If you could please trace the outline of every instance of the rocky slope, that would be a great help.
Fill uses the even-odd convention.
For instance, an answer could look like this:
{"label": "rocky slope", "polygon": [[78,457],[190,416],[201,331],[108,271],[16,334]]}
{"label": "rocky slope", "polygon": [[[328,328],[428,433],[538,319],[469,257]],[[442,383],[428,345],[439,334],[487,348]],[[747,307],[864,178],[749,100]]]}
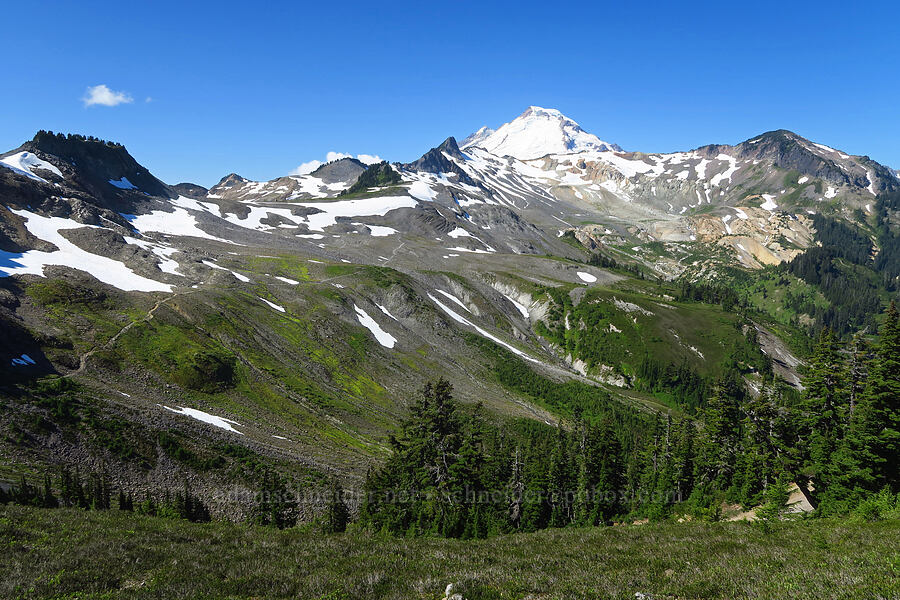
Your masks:
{"label": "rocky slope", "polygon": [[[732,314],[675,302],[667,292],[623,271],[613,272],[584,263],[592,250],[670,279],[686,271],[704,275],[726,264],[755,268],[789,259],[815,243],[810,212],[851,220],[870,210],[875,194],[900,186],[891,171],[864,157],[851,156],[779,130],[734,146],[713,146],[672,154],[627,153],[588,134],[556,111],[534,108],[494,133],[483,129],[459,146],[452,136],[411,163],[385,165],[400,181],[342,196],[371,166],[345,157],[310,172],[258,183],[231,173],[213,187],[162,183],[118,145],[88,138],[45,133],[0,157],[0,348],[1,395],[16,397],[19,384],[53,372],[71,377],[108,418],[134,424],[132,444],[160,479],[176,477],[178,464],[157,457],[155,431],[180,431],[199,456],[217,444],[239,442],[268,458],[355,480],[386,450],[386,439],[418,385],[440,374],[451,377],[464,401],[482,400],[495,414],[555,421],[553,411],[500,385],[477,339],[490,341],[547,378],[586,380],[641,410],[665,410],[652,396],[630,389],[634,368],[644,351],[703,372],[742,337]],[[103,430],[86,428],[75,438],[56,430],[28,433],[29,442],[6,449],[24,464],[69,454],[93,463],[125,459],[107,444],[99,454],[77,440],[108,440]],[[587,357],[536,332],[550,325],[587,330],[601,313],[603,352]],[[797,362],[770,330],[762,327],[765,350],[777,354],[783,378],[795,384]],[[25,404],[2,420],[7,438],[26,428],[31,405]],[[138,481],[148,472],[122,470]]]}

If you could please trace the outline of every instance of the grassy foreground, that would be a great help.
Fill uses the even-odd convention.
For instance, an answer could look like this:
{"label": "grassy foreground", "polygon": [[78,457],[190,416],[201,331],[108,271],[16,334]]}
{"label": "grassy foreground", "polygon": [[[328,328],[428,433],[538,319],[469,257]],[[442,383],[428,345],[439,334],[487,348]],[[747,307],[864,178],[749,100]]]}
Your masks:
{"label": "grassy foreground", "polygon": [[626,527],[553,530],[474,541],[387,538],[360,533],[327,536],[305,529],[278,531],[223,523],[197,524],[117,512],[87,512],[74,509],[46,510],[0,505],[0,598],[305,598],[337,600],[347,598],[439,598],[450,581],[468,598],[635,598],[638,593],[654,598],[900,598],[900,522],[856,523],[823,520],[789,523],[768,534],[743,523],[668,523]]}

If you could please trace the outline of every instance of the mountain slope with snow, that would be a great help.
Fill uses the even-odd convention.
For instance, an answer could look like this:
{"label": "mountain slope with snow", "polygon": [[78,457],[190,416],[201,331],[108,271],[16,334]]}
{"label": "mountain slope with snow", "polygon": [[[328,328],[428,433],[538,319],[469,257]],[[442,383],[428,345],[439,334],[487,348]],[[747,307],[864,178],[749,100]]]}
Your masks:
{"label": "mountain slope with snow", "polygon": [[[54,373],[70,376],[111,406],[135,412],[122,418],[152,429],[146,455],[157,460],[156,431],[185,431],[192,440],[252,444],[253,451],[360,477],[406,409],[405,403],[428,378],[452,378],[462,398],[477,398],[498,414],[552,421],[555,416],[497,384],[474,340],[488,340],[556,380],[585,379],[630,403],[659,408],[631,379],[644,341],[665,345],[665,359],[703,369],[718,364],[730,342],[745,340],[740,328],[709,318],[722,312],[671,300],[676,284],[647,284],[645,277],[707,281],[728,270],[752,279],[769,271],[751,269],[792,259],[817,243],[814,223],[819,213],[863,229],[876,218],[877,195],[900,187],[895,174],[864,156],[853,156],[786,131],[768,132],[742,143],[661,154],[625,152],[586,133],[556,111],[531,108],[515,127],[483,132],[461,148],[451,136],[412,162],[378,165],[392,177],[378,179],[370,164],[344,157],[310,172],[256,182],[232,173],[210,189],[190,184],[166,185],[117,145],[90,138],[43,134],[0,157],[0,329],[0,392],[7,381]],[[603,326],[592,333],[605,355],[579,356],[544,333],[578,331],[591,325],[560,313],[564,299],[603,306]],[[172,486],[171,473],[153,473]]]}
{"label": "mountain slope with snow", "polygon": [[574,153],[588,151],[621,151],[617,145],[604,142],[594,135],[586,132],[574,121],[570,119],[557,110],[531,106],[517,118],[493,131],[485,127],[465,139],[461,147],[479,146],[498,156],[511,156],[521,160],[538,158],[550,154]]}

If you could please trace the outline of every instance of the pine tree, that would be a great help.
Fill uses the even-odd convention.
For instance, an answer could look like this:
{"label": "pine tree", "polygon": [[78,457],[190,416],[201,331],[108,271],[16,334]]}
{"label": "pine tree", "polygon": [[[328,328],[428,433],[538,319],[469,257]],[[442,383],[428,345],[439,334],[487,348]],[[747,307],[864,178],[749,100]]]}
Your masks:
{"label": "pine tree", "polygon": [[513,528],[518,529],[521,524],[525,488],[524,475],[524,464],[521,454],[521,449],[517,444],[512,461],[511,472],[507,489],[507,499],[509,520]]}
{"label": "pine tree", "polygon": [[815,479],[817,489],[825,491],[833,480],[832,457],[845,433],[850,407],[847,391],[847,375],[845,362],[839,351],[839,345],[830,330],[824,329],[821,335],[806,378],[802,404],[801,428],[803,459],[802,475]]}
{"label": "pine tree", "polygon": [[296,522],[296,502],[287,488],[286,481],[277,473],[267,468],[262,473],[260,489],[256,495],[255,502],[251,512],[250,518],[255,524],[283,529],[294,526]]}
{"label": "pine tree", "polygon": [[117,505],[120,511],[128,511],[130,512],[134,510],[133,503],[131,496],[127,494],[124,490],[120,489],[118,493]]}
{"label": "pine tree", "polygon": [[740,420],[739,404],[742,393],[739,384],[732,378],[723,378],[716,382],[711,395],[703,412],[702,428],[697,438],[697,455],[695,463],[695,477],[700,484],[712,485],[721,491],[728,488],[731,482],[736,462],[740,438],[739,426]]}
{"label": "pine tree", "polygon": [[56,508],[59,506],[59,502],[52,492],[51,483],[49,473],[45,473],[44,480],[44,487],[42,499],[42,506],[45,508]]}
{"label": "pine tree", "polygon": [[[483,461],[478,456],[479,441],[470,436],[463,463],[458,464],[464,440],[461,421],[449,382],[442,378],[435,383],[428,382],[411,408],[411,415],[401,426],[400,434],[390,440],[394,452],[382,468],[370,474],[366,484],[366,499],[361,512],[362,521],[378,529],[386,529],[393,532],[426,533],[455,536],[461,535],[465,522],[465,507],[461,505],[465,484],[458,476],[464,472],[471,473]],[[395,501],[402,496],[405,501]]]}
{"label": "pine tree", "polygon": [[867,475],[861,483],[866,489],[875,490],[887,485],[895,494],[900,490],[900,324],[896,305],[892,302],[879,332],[880,336],[875,357],[870,369],[868,384],[855,413],[851,435],[858,450],[858,459],[861,464],[861,471]]}
{"label": "pine tree", "polygon": [[335,482],[331,487],[329,500],[323,520],[323,530],[327,533],[340,533],[346,530],[349,519],[349,510],[344,500],[344,491],[339,484]]}
{"label": "pine tree", "polygon": [[782,476],[782,466],[780,456],[782,442],[778,426],[780,418],[774,395],[774,390],[767,387],[761,390],[759,396],[750,399],[742,406],[744,415],[742,423],[743,437],[736,483],[738,487],[738,497],[743,506],[752,506],[759,503],[764,492],[768,486]]}
{"label": "pine tree", "polygon": [[556,444],[550,459],[549,477],[551,510],[549,526],[554,527],[562,527],[568,525],[571,520],[571,505],[569,496],[573,488],[572,466],[569,446],[570,442],[568,434],[563,428],[558,426]]}

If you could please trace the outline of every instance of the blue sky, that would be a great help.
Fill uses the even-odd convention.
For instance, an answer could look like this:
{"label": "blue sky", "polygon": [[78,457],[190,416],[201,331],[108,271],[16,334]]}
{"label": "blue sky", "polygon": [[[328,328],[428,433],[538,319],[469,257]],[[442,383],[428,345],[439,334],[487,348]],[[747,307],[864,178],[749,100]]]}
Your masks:
{"label": "blue sky", "polygon": [[[210,185],[232,170],[255,180],[277,177],[330,151],[376,154],[389,160],[410,161],[452,134],[460,138],[484,124],[495,127],[519,115],[529,104],[557,108],[593,133],[628,150],[675,151],[710,143],[735,143],[770,129],[786,128],[817,141],[900,168],[900,9],[895,2],[657,2],[500,3],[210,2],[18,2],[5,4],[0,29],[4,55],[0,92],[0,149],[13,149],[41,129],[88,134],[123,142],[137,159],[168,183],[187,181]],[[101,85],[132,100],[114,106],[84,105],[88,87]]]}

